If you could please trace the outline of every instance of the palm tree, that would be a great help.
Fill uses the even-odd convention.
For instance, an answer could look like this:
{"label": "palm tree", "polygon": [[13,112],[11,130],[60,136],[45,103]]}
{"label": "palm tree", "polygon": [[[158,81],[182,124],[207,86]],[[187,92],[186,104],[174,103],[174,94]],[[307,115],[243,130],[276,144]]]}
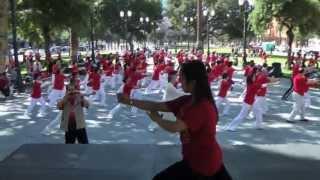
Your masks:
{"label": "palm tree", "polygon": [[7,38],[8,24],[8,0],[0,0],[0,5],[1,3],[0,10],[0,73],[4,72],[5,68],[6,59],[7,53],[7,46],[8,42]]}

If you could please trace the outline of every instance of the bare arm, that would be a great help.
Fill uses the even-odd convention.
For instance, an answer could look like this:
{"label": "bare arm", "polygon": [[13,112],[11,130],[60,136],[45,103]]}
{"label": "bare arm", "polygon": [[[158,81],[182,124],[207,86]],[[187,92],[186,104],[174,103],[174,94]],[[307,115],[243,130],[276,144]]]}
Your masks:
{"label": "bare arm", "polygon": [[122,94],[117,94],[118,102],[124,104],[134,106],[140,109],[148,111],[157,111],[166,112],[170,112],[170,111],[167,107],[165,102],[154,102],[150,101],[142,100],[131,99],[127,97]]}
{"label": "bare arm", "polygon": [[183,121],[178,119],[174,122],[166,120],[165,120],[160,116],[158,112],[152,111],[147,113],[151,119],[151,120],[155,122],[162,128],[167,131],[171,133],[183,132],[183,131],[187,130],[187,126],[186,125]]}

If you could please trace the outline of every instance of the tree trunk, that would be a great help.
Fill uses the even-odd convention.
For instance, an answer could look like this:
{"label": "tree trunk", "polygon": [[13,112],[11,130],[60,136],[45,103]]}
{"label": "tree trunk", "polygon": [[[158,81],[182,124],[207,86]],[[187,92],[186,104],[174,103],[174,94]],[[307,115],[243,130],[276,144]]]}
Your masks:
{"label": "tree trunk", "polygon": [[7,48],[8,41],[7,39],[8,23],[8,0],[0,0],[0,5],[1,3],[0,10],[0,73],[4,72],[5,70],[5,68],[6,60],[8,46]]}
{"label": "tree trunk", "polygon": [[44,26],[43,28],[42,26],[42,31],[44,39],[44,47],[46,55],[46,58],[50,53],[50,45],[51,41],[50,32],[49,26]]}
{"label": "tree trunk", "polygon": [[75,28],[71,28],[70,31],[70,54],[72,62],[77,62],[77,56],[79,45],[79,38],[77,30]]}
{"label": "tree trunk", "polygon": [[288,28],[287,32],[286,32],[288,40],[288,54],[287,63],[288,69],[291,69],[292,60],[291,55],[292,57],[292,46],[294,38],[293,28],[291,27],[292,28]]}
{"label": "tree trunk", "polygon": [[197,0],[197,33],[196,31],[197,36],[196,45],[197,43],[197,48],[202,50],[203,48],[202,30],[202,22],[203,18],[202,13],[203,12],[202,7],[202,0]]}

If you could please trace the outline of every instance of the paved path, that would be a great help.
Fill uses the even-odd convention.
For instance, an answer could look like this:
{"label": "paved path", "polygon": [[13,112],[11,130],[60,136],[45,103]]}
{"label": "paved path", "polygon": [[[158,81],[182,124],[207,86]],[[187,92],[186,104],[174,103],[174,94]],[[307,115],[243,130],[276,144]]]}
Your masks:
{"label": "paved path", "polygon": [[[264,130],[257,130],[253,129],[254,119],[248,119],[243,122],[236,132],[226,132],[221,129],[240,112],[241,102],[238,98],[242,90],[242,86],[236,86],[230,95],[231,105],[231,110],[228,116],[220,117],[217,136],[220,144],[226,148],[239,147],[243,146],[251,148],[263,150],[267,153],[278,153],[290,157],[297,157],[302,156],[319,160],[320,158],[320,151],[315,148],[298,148],[299,144],[314,146],[320,146],[320,94],[319,90],[312,90],[310,94],[312,98],[312,105],[306,113],[306,117],[312,121],[308,122],[299,122],[295,124],[289,124],[285,122],[291,110],[292,104],[291,99],[287,103],[280,100],[281,95],[288,86],[288,80],[284,79],[279,84],[272,86],[269,91],[268,96],[269,109],[270,115],[264,116]],[[90,143],[95,144],[129,144],[162,145],[179,144],[178,136],[159,130],[152,132],[148,131],[147,127],[150,121],[142,110],[136,115],[131,114],[131,109],[125,108],[111,120],[106,117],[108,113],[116,104],[115,90],[107,89],[107,107],[102,107],[97,104],[93,104],[88,111],[86,118],[88,135]],[[49,110],[47,117],[38,117],[34,114],[29,118],[22,116],[28,104],[27,95],[21,94],[15,98],[4,102],[0,102],[0,160],[3,159],[23,144],[62,144],[64,141],[64,134],[56,128],[53,128],[50,135],[43,135],[39,133],[58,115],[58,110]],[[243,161],[233,163],[241,167],[242,163],[248,163],[248,158],[243,156]],[[151,95],[144,98],[156,99],[160,99],[160,95]],[[237,74],[235,80],[240,81],[241,74]],[[216,86],[212,89],[216,93]]]}

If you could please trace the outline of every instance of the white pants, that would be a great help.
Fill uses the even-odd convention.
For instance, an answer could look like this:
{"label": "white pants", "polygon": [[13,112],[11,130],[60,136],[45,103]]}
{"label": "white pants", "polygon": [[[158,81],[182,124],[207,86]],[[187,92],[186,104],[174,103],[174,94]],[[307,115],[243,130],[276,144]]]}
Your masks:
{"label": "white pants", "polygon": [[147,88],[146,89],[145,93],[147,94],[151,93],[151,90],[154,90],[159,88],[160,86],[161,88],[160,80],[151,80],[151,81]]}
{"label": "white pants", "polygon": [[40,133],[45,135],[49,135],[53,133],[57,130],[59,129],[59,124],[60,126],[59,122],[61,121],[62,111],[61,111],[57,114],[56,118],[51,121]]}
{"label": "white pants", "polygon": [[257,128],[261,128],[262,126],[263,119],[263,115],[266,111],[265,106],[266,106],[265,97],[263,96],[256,96],[255,99],[255,101],[253,105],[253,110],[252,108],[255,118],[256,118],[255,127]]}
{"label": "white pants", "polygon": [[122,82],[122,78],[121,74],[112,74],[111,86],[113,90],[115,88],[117,84],[121,84]]}
{"label": "white pants", "polygon": [[59,90],[53,89],[50,93],[48,97],[49,101],[49,106],[51,106],[51,107],[55,105],[56,105],[56,104],[58,100],[63,98],[64,94],[64,90]]}
{"label": "white pants", "polygon": [[304,94],[305,102],[305,108],[309,108],[311,104],[311,98],[309,92],[307,92]]}
{"label": "white pants", "polygon": [[305,100],[304,96],[302,96],[295,92],[293,92],[293,98],[295,102],[294,103],[293,108],[290,114],[289,119],[290,120],[294,120],[295,116],[299,114],[301,117],[301,119],[304,119],[305,107]]}
{"label": "white pants", "polygon": [[221,107],[224,102],[225,106],[225,107],[223,111],[223,115],[227,115],[230,109],[230,103],[227,98],[218,96],[216,102],[217,108],[220,110]]}
{"label": "white pants", "polygon": [[169,74],[165,73],[161,75],[160,78],[160,89],[163,90],[164,90],[166,86],[168,83],[168,75]]}
{"label": "white pants", "polygon": [[107,85],[111,85],[112,78],[113,77],[104,75],[102,76],[103,82],[103,87],[106,87]]}
{"label": "white pants", "polygon": [[106,94],[103,87],[99,87],[101,88],[98,90],[94,90],[92,91],[96,94],[90,96],[90,98],[89,98],[91,102],[95,101],[100,99],[100,103],[101,105],[105,105],[106,101],[105,103],[106,99]]}
{"label": "white pants", "polygon": [[31,101],[29,106],[28,107],[27,112],[30,113],[31,113],[33,109],[35,106],[35,104],[36,106],[39,102],[41,106],[40,109],[40,114],[43,114],[45,111],[46,106],[45,108],[46,103],[43,98],[44,97],[39,97],[41,98],[31,98]]}
{"label": "white pants", "polygon": [[[109,118],[111,118],[116,114],[123,108],[127,106],[125,105],[120,103],[116,106],[109,112],[108,117]],[[142,99],[142,93],[140,89],[134,89],[131,91],[130,98],[138,99]],[[118,89],[117,93],[122,93],[123,91],[123,89],[124,85],[123,85]],[[137,109],[136,107],[132,107],[131,110],[132,113],[137,113]]]}
{"label": "white pants", "polygon": [[[131,92],[130,96],[131,98],[141,100],[142,98],[142,93],[140,89],[133,89]],[[132,113],[136,114],[138,109],[139,108],[133,107],[132,106],[131,111]]]}
{"label": "white pants", "polygon": [[253,106],[250,105],[246,103],[243,103],[242,108],[240,112],[232,121],[227,127],[228,130],[235,130],[238,125],[245,119],[250,111],[251,107],[252,107],[252,110],[256,118],[256,127],[260,127],[262,120],[262,114],[260,110],[257,105],[253,105]]}

